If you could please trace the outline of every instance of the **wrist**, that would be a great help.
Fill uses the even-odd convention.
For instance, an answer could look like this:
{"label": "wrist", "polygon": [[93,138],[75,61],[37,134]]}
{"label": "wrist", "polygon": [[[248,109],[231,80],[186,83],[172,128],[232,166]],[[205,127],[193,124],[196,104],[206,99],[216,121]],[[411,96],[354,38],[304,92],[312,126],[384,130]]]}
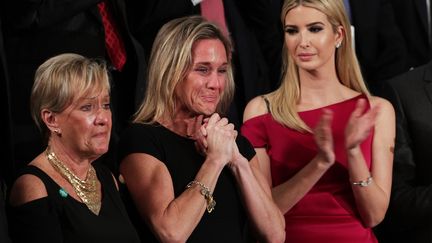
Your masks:
{"label": "wrist", "polygon": [[369,175],[365,180],[351,181],[351,182],[353,186],[366,187],[370,185],[373,181],[373,179],[371,175]]}
{"label": "wrist", "polygon": [[315,156],[314,160],[319,168],[323,169],[327,169],[333,165],[335,161],[335,160],[334,156],[330,156],[322,152],[320,152]]}
{"label": "wrist", "polygon": [[186,188],[188,189],[195,185],[200,187],[200,194],[203,196],[206,201],[207,205],[206,208],[208,213],[211,213],[214,209],[216,205],[216,202],[213,196],[213,194],[207,186],[200,182],[195,180],[192,181],[187,184]]}
{"label": "wrist", "polygon": [[236,159],[229,163],[229,167],[232,171],[234,174],[238,174],[242,171],[244,171],[248,169],[250,169],[249,162],[246,158],[242,157],[237,159]]}
{"label": "wrist", "polygon": [[349,148],[346,148],[346,153],[348,157],[354,157],[360,154],[361,154],[361,150],[359,145]]}
{"label": "wrist", "polygon": [[222,170],[229,161],[221,156],[215,155],[215,153],[209,153],[206,158],[204,162],[213,166],[217,167],[217,168]]}

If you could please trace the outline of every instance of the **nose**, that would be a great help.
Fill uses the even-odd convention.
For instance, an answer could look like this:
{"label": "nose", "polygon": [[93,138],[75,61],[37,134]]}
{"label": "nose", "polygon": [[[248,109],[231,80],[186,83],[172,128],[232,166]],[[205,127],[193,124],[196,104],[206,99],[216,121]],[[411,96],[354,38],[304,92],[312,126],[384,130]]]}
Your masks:
{"label": "nose", "polygon": [[212,72],[211,75],[209,75],[207,83],[207,88],[212,89],[217,89],[221,87],[221,83],[222,83],[225,77],[225,75],[220,73],[216,70]]}
{"label": "nose", "polygon": [[97,110],[95,122],[98,125],[105,125],[111,123],[112,115],[111,116],[111,111],[110,109],[100,108]]}
{"label": "nose", "polygon": [[310,46],[310,39],[308,34],[303,32],[301,32],[299,36],[300,40],[299,41],[299,46],[303,48],[306,48]]}

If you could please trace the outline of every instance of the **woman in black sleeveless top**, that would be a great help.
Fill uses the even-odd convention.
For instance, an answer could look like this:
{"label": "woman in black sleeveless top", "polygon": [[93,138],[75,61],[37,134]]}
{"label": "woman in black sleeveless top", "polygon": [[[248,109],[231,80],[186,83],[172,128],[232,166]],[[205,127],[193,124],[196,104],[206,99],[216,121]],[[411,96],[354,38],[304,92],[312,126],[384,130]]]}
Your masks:
{"label": "woman in black sleeveless top", "polygon": [[109,171],[101,165],[92,162],[107,152],[112,124],[109,92],[110,88],[105,64],[74,54],[62,54],[46,61],[37,70],[31,97],[32,116],[41,130],[48,139],[47,149],[33,160],[22,172],[12,187],[10,199],[10,219],[11,237],[14,242],[118,242],[139,242],[138,236],[129,219],[120,199],[115,179]]}
{"label": "woman in black sleeveless top", "polygon": [[172,20],[162,27],[155,40],[150,61],[147,92],[133,123],[124,133],[119,141],[120,170],[133,203],[132,215],[139,215],[137,223],[143,242],[231,242],[236,243],[247,242],[254,237],[255,242],[283,242],[285,234],[283,217],[271,198],[269,185],[256,169],[258,162],[253,149],[244,137],[238,136],[233,124],[218,114],[225,111],[231,101],[234,89],[231,66],[231,47],[228,38],[213,24],[198,16],[191,16]]}

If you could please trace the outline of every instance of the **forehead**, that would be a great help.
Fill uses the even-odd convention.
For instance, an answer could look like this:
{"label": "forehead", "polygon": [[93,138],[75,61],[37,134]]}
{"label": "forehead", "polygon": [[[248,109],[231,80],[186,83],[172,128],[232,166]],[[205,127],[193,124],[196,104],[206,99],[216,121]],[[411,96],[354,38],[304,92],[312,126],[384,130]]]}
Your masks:
{"label": "forehead", "polygon": [[322,12],[314,8],[300,5],[288,11],[288,12],[285,17],[285,25],[299,25],[312,23],[316,22],[320,22],[324,24],[330,24],[328,20],[326,15]]}
{"label": "forehead", "polygon": [[96,100],[99,98],[105,99],[110,97],[108,90],[105,88],[101,88],[97,89],[91,89],[84,92],[75,96],[74,103],[76,102],[80,102],[87,101]]}
{"label": "forehead", "polygon": [[193,61],[194,63],[201,62],[207,62],[218,61],[227,62],[226,50],[222,42],[218,39],[202,39],[204,40],[199,40],[194,43],[192,52],[193,56]]}

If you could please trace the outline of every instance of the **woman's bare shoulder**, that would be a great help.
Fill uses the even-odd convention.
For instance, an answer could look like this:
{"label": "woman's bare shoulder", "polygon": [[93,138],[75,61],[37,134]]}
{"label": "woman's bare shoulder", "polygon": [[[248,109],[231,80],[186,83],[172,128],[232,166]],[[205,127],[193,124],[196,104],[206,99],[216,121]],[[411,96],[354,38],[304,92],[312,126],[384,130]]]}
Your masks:
{"label": "woman's bare shoulder", "polygon": [[371,96],[370,99],[370,101],[372,108],[375,107],[379,107],[380,110],[384,110],[385,113],[394,113],[394,109],[392,103],[387,100],[381,97],[375,96]]}
{"label": "woman's bare shoulder", "polygon": [[12,187],[10,197],[10,202],[12,206],[17,206],[39,199],[47,196],[47,192],[44,184],[41,179],[34,175],[30,174],[24,174],[17,178]]}
{"label": "woman's bare shoulder", "polygon": [[245,108],[243,117],[243,121],[246,121],[254,117],[255,117],[268,113],[268,108],[265,100],[265,96],[258,96],[249,101]]}

